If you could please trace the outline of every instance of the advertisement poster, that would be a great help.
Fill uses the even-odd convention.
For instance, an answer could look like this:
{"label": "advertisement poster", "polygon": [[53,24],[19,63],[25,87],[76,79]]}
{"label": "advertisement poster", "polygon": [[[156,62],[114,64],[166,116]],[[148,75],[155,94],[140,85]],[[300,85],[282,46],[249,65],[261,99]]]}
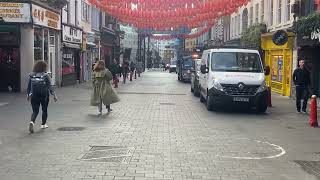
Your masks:
{"label": "advertisement poster", "polygon": [[283,66],[283,56],[273,56],[272,61],[272,72],[271,77],[273,81],[282,82]]}

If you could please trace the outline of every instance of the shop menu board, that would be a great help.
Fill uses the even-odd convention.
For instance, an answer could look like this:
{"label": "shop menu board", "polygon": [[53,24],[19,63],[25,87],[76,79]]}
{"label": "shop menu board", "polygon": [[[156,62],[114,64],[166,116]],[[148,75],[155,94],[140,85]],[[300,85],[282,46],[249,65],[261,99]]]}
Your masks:
{"label": "shop menu board", "polygon": [[6,2],[0,2],[0,20],[1,20],[5,22],[27,23],[31,22],[30,8],[30,4],[26,3],[22,3]]}
{"label": "shop menu board", "polygon": [[75,73],[74,57],[73,54],[72,50],[68,49],[64,49],[63,53],[62,70],[62,74],[65,75]]}

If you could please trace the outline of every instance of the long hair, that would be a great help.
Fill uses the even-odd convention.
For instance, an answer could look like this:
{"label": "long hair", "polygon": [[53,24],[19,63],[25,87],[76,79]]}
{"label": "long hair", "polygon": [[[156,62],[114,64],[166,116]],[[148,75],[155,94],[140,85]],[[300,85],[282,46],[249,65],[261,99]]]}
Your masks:
{"label": "long hair", "polygon": [[48,66],[46,62],[41,60],[42,61],[36,61],[36,63],[35,63],[33,68],[33,72],[38,73],[42,73],[47,71],[47,66]]}
{"label": "long hair", "polygon": [[97,61],[94,67],[94,71],[100,71],[105,69],[105,62],[101,60]]}

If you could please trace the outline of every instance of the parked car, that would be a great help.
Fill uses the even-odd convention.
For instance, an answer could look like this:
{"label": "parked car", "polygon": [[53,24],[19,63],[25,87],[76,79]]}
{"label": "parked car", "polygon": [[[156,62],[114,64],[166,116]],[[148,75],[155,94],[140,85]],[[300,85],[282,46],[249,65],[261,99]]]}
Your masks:
{"label": "parked car", "polygon": [[191,72],[191,92],[193,92],[194,96],[199,96],[200,94],[199,79],[201,71],[200,72],[201,62],[203,60],[199,59],[194,59],[193,62],[193,68]]}
{"label": "parked car", "polygon": [[176,72],[177,61],[175,60],[171,60],[170,63],[169,69],[169,73],[174,72]]}
{"label": "parked car", "polygon": [[213,110],[219,106],[240,105],[242,106],[255,107],[257,112],[265,112],[267,108],[267,88],[265,82],[265,76],[270,74],[270,70],[269,66],[264,68],[258,51],[245,49],[233,49],[224,48],[220,49],[211,49],[203,51],[202,59],[200,81],[200,102],[206,102],[206,106],[208,110]]}
{"label": "parked car", "polygon": [[191,81],[191,77],[192,61],[192,56],[186,56],[182,57],[182,59],[179,59],[177,65],[177,70],[178,80],[181,81],[185,82],[189,82]]}

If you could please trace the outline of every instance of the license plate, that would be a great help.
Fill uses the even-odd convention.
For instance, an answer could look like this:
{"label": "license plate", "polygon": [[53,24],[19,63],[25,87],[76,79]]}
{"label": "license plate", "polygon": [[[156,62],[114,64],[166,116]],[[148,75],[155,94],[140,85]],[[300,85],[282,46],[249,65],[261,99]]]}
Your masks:
{"label": "license plate", "polygon": [[234,96],[233,101],[238,102],[249,102],[249,98],[239,97],[235,97]]}

